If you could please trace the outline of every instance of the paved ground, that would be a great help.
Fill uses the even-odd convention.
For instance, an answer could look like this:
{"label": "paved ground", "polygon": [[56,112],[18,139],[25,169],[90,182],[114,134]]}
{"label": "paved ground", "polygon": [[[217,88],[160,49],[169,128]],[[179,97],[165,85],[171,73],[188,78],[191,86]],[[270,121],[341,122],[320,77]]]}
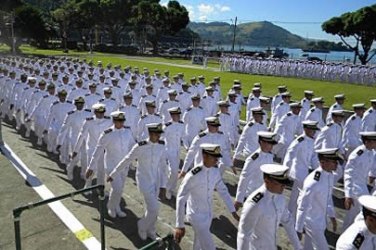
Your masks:
{"label": "paved ground", "polygon": [[[79,168],[75,172],[75,180],[72,184],[66,179],[65,167],[57,163],[57,157],[46,153],[45,148],[36,147],[36,139],[32,136],[30,140],[23,137],[24,131],[17,133],[11,124],[3,123],[3,139],[21,159],[55,195],[64,194],[83,187],[84,183],[79,180]],[[84,247],[78,241],[52,213],[47,206],[32,215],[26,212],[22,218],[23,244],[29,247],[24,249],[55,249],[61,246],[65,249],[80,249]],[[127,213],[127,217],[122,219],[114,219],[106,218],[106,241],[107,249],[137,249],[149,242],[143,242],[138,238],[136,222],[143,214],[143,202],[141,194],[137,190],[134,175],[134,171],[130,171],[129,178],[127,178],[123,196],[122,205]],[[4,158],[0,158],[0,165],[3,173],[0,177],[1,184],[0,191],[2,199],[0,206],[0,219],[5,221],[5,227],[1,222],[0,233],[0,249],[12,249],[13,230],[10,210],[15,206],[38,200],[37,195],[25,185],[24,181],[13,168]],[[236,242],[237,224],[226,210],[224,205],[216,194],[214,203],[215,217],[212,224],[212,233],[218,249],[236,249]],[[97,198],[93,195],[89,197],[78,196],[73,199],[68,199],[62,202],[98,240],[100,238],[98,204]],[[157,231],[162,237],[171,232],[175,223],[174,200],[173,201],[161,204],[157,227]],[[233,198],[235,195],[238,177],[226,172],[224,178]],[[193,233],[191,227],[187,226],[186,236],[180,245],[181,249],[192,249]],[[282,228],[280,228],[279,249],[292,249],[290,245]],[[340,207],[343,202],[341,192],[335,192],[335,203],[337,207],[338,218],[343,218],[343,211]],[[329,242],[333,247],[338,236],[328,230],[327,234]],[[338,227],[341,228],[341,220]]]}
{"label": "paved ground", "polygon": [[[23,212],[21,216],[21,223],[22,245],[23,249],[56,249],[56,246],[65,246],[64,249],[86,249],[46,205],[35,209]],[[26,185],[24,180],[3,155],[0,155],[0,167],[1,171],[0,180],[1,185],[0,192],[1,201],[0,204],[0,249],[15,249],[14,231],[13,222],[12,210],[16,207],[27,204],[29,202],[35,202],[40,200],[39,196],[30,187]]]}

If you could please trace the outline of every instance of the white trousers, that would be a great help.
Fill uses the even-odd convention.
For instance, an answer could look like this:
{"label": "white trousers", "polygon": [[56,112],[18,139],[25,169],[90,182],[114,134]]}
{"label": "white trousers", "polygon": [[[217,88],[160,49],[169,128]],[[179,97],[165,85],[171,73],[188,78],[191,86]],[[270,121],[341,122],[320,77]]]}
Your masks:
{"label": "white trousers", "polygon": [[155,232],[155,226],[157,219],[157,218],[159,211],[159,206],[158,195],[159,191],[155,190],[151,190],[148,192],[142,192],[142,193],[144,197],[144,201],[146,206],[145,208],[145,212],[143,216],[139,221],[138,225],[140,230],[143,231],[153,233]]}
{"label": "white trousers", "polygon": [[303,250],[329,250],[329,248],[325,235],[325,228],[324,230],[306,226],[305,229],[304,246]]}
{"label": "white trousers", "polygon": [[214,250],[216,249],[210,230],[210,228],[212,220],[212,216],[208,215],[201,215],[195,216],[197,215],[189,216],[188,217],[189,221],[191,224],[194,231],[194,241],[193,250]]}

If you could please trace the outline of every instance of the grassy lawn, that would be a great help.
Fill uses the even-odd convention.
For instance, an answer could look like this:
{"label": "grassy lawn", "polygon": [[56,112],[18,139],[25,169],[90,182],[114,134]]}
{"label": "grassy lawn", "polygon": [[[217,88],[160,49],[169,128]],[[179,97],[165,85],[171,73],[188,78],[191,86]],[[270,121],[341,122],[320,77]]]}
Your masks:
{"label": "grassy lawn", "polygon": [[[347,98],[344,108],[351,109],[351,104],[364,102],[369,107],[369,99],[376,98],[376,88],[374,87],[336,82],[331,82],[293,78],[288,78],[268,76],[263,76],[243,74],[227,72],[217,72],[212,69],[204,69],[199,67],[195,68],[184,68],[188,65],[191,65],[189,60],[177,59],[170,59],[151,57],[131,57],[124,55],[98,53],[90,54],[86,52],[70,52],[65,54],[57,50],[41,50],[33,48],[29,46],[22,46],[21,49],[24,54],[33,55],[55,55],[76,56],[97,62],[98,60],[102,61],[105,65],[110,62],[114,65],[119,64],[123,66],[129,65],[133,67],[137,66],[141,70],[145,67],[152,71],[159,69],[160,71],[169,70],[171,76],[179,72],[184,72],[186,80],[193,76],[204,75],[207,83],[216,76],[221,76],[222,93],[226,93],[231,87],[234,79],[241,80],[243,88],[243,95],[248,95],[255,82],[262,82],[263,95],[270,96],[274,95],[278,85],[286,85],[293,96],[293,100],[300,100],[303,96],[303,91],[306,89],[314,90],[316,96],[323,96],[328,106],[332,104],[334,95],[340,93],[344,93]],[[213,63],[208,66],[218,68],[218,64]],[[0,52],[6,48],[0,45]]]}

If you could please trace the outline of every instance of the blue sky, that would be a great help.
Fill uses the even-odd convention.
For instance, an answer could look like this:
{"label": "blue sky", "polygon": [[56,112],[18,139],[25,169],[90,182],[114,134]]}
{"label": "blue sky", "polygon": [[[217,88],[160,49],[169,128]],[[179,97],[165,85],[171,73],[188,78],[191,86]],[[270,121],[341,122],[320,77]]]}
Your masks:
{"label": "blue sky", "polygon": [[[321,23],[335,16],[341,15],[343,13],[356,10],[362,7],[376,4],[376,1],[366,0],[232,0],[207,1],[199,0],[177,0],[187,8],[190,13],[190,17],[191,21],[202,21],[206,22],[217,21],[223,21],[231,23],[237,15],[239,23],[254,21],[273,21],[273,23],[282,27],[293,33],[301,36],[305,38],[324,39],[334,41],[339,41],[339,38],[325,33],[321,29]],[[161,0],[163,5],[169,1]]]}

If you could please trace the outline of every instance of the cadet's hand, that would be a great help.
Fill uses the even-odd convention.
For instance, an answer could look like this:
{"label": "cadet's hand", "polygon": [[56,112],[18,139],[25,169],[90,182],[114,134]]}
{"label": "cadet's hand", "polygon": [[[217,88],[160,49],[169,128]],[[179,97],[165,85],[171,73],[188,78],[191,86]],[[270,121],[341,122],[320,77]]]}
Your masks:
{"label": "cadet's hand", "polygon": [[352,209],[351,208],[354,204],[353,199],[348,197],[345,197],[344,206],[346,210]]}
{"label": "cadet's hand", "polygon": [[243,203],[236,201],[235,200],[234,206],[237,212],[239,209],[240,208],[243,206]]}
{"label": "cadet's hand", "polygon": [[185,228],[175,228],[174,238],[177,243],[180,243],[182,238],[184,237],[185,233]]}
{"label": "cadet's hand", "polygon": [[239,215],[235,212],[232,212],[232,214],[233,218],[237,221],[241,220],[240,219]]}
{"label": "cadet's hand", "polygon": [[178,176],[179,179],[183,178],[186,174],[186,172],[182,171],[181,171]]}
{"label": "cadet's hand", "polygon": [[85,175],[86,179],[90,178],[91,175],[92,177],[93,171],[94,170],[89,169],[87,170]]}
{"label": "cadet's hand", "polygon": [[167,200],[166,195],[166,188],[160,188],[159,197],[160,200],[162,201],[166,201]]}
{"label": "cadet's hand", "polygon": [[108,176],[106,180],[108,182],[112,182],[113,180],[114,179],[110,176]]}
{"label": "cadet's hand", "polygon": [[298,235],[299,240],[302,240],[303,233],[299,232],[297,232],[297,237]]}
{"label": "cadet's hand", "polygon": [[77,152],[73,152],[72,156],[71,157],[72,159],[76,157],[78,153]]}
{"label": "cadet's hand", "polygon": [[337,230],[337,222],[335,217],[331,217],[330,219],[333,227],[333,231],[336,232]]}
{"label": "cadet's hand", "polygon": [[232,166],[231,168],[233,173],[236,175],[237,175],[237,171],[235,167],[236,166]]}

